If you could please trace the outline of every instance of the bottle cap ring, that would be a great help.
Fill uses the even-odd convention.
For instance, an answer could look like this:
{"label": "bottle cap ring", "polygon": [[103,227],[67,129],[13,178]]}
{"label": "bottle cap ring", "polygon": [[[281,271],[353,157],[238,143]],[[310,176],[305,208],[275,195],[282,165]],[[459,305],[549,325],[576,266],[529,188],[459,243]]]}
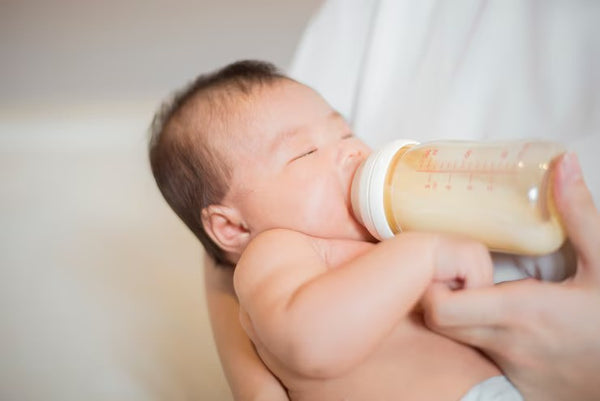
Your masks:
{"label": "bottle cap ring", "polygon": [[351,199],[354,215],[367,229],[375,238],[381,240],[393,237],[394,233],[391,229],[386,217],[384,197],[385,193],[385,183],[389,165],[398,151],[402,148],[408,145],[413,145],[419,143],[412,140],[400,139],[392,142],[386,145],[378,151],[372,153],[363,163],[356,172],[352,185]]}

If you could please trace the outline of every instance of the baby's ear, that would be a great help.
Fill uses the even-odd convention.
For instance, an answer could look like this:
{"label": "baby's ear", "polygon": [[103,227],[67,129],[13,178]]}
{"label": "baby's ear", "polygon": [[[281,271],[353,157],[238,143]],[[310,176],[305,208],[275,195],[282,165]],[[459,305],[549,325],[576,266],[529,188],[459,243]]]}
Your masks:
{"label": "baby's ear", "polygon": [[250,237],[248,229],[237,209],[231,207],[220,205],[210,205],[202,210],[201,218],[205,231],[218,246],[226,252],[239,256],[249,241]]}

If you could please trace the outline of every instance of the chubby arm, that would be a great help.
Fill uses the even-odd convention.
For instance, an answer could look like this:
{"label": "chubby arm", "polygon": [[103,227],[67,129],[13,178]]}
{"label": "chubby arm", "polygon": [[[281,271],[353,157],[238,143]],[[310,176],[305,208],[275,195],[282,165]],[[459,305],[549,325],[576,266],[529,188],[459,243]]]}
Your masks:
{"label": "chubby arm", "polygon": [[233,268],[217,267],[212,259],[205,255],[204,265],[205,271],[205,285],[207,301],[213,334],[223,369],[234,397],[235,401],[290,401],[284,388],[265,366],[259,358],[247,336],[240,325],[238,317],[239,311],[239,305],[233,289]]}
{"label": "chubby arm", "polygon": [[250,320],[252,334],[282,363],[292,370],[309,377],[333,377],[354,366],[368,355],[412,309],[433,279],[446,281],[465,280],[469,286],[491,282],[491,263],[487,250],[479,244],[459,239],[446,239],[437,235],[414,233],[407,233],[383,242],[340,266],[332,269],[327,267],[321,256],[315,251],[314,242],[309,236],[286,230],[274,230],[259,235],[249,246],[239,262],[234,279],[237,294]]}

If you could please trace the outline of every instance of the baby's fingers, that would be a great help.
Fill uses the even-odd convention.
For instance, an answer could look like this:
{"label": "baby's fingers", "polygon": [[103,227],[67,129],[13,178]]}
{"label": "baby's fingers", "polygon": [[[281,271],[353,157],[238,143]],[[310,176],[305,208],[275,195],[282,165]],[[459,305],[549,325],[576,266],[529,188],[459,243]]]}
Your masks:
{"label": "baby's fingers", "polygon": [[488,249],[484,245],[478,244],[479,245],[472,250],[472,262],[468,264],[465,269],[464,286],[465,289],[471,289],[481,287],[493,286],[493,263]]}
{"label": "baby's fingers", "polygon": [[434,277],[434,281],[450,283],[459,283],[458,288],[474,288],[492,285],[493,281],[493,265],[489,251],[482,243],[459,237],[440,237],[435,253],[435,260],[436,272]]}

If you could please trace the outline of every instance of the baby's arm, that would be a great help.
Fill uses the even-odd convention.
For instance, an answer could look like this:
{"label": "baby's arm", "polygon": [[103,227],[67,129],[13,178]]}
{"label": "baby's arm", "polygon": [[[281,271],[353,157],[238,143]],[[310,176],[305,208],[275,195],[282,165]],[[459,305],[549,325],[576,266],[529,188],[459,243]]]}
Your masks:
{"label": "baby's arm", "polygon": [[264,365],[256,353],[251,343],[242,328],[238,319],[239,313],[239,305],[233,289],[233,268],[223,267],[217,267],[212,259],[206,256],[204,261],[206,298],[210,315],[211,325],[220,359],[228,382],[236,401],[289,401],[286,391],[279,382]]}
{"label": "baby's arm", "polygon": [[436,235],[417,233],[407,233],[383,242],[341,266],[331,269],[326,266],[321,256],[316,252],[311,238],[299,233],[285,230],[273,230],[260,235],[251,243],[239,262],[234,277],[235,288],[243,308],[248,315],[250,326],[248,332],[268,348],[269,352],[290,369],[310,377],[332,377],[355,365],[368,355],[393,328],[414,306],[432,280],[464,280],[471,286],[491,283],[491,262],[486,248],[479,244],[461,239],[449,239]]}

